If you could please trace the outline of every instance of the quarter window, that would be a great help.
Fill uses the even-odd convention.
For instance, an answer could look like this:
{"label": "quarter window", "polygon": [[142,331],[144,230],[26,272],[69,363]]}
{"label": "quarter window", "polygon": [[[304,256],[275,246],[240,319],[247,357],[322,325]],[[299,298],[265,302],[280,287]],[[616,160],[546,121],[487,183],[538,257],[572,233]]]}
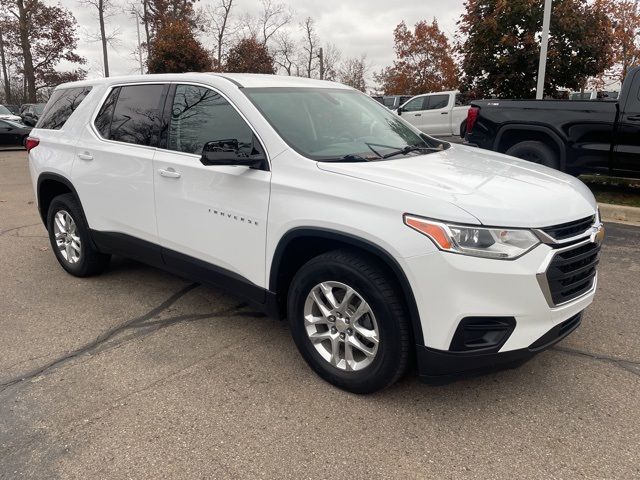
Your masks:
{"label": "quarter window", "polygon": [[95,126],[104,138],[121,142],[147,146],[156,144],[160,130],[162,113],[163,93],[165,86],[160,84],[139,85],[124,86],[113,90],[105,101],[96,119]]}
{"label": "quarter window", "polygon": [[[60,89],[53,92],[37,125],[37,128],[57,130],[61,129],[68,119],[81,103],[91,90],[91,87],[79,87],[75,88]],[[30,112],[35,111],[35,107],[30,107]]]}
{"label": "quarter window", "polygon": [[172,108],[167,141],[167,149],[195,154],[201,154],[205,143],[213,141],[230,140],[237,140],[240,148],[251,148],[253,137],[253,132],[244,120],[229,102],[212,90],[204,87],[185,85],[177,85]]}

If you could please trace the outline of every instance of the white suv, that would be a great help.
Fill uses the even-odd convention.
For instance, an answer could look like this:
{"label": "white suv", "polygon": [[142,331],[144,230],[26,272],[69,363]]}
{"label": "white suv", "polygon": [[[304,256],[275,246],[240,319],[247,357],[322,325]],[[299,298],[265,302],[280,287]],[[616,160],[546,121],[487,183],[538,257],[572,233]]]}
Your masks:
{"label": "white suv", "polygon": [[371,98],[341,84],[297,78],[261,75],[193,73],[101,79],[58,86],[27,143],[33,185],[55,255],[65,271],[77,276],[95,275],[107,268],[111,254],[123,255],[230,290],[272,314],[288,319],[293,337],[303,357],[320,376],[339,387],[358,393],[371,392],[394,383],[414,361],[423,379],[440,383],[470,372],[515,365],[561,339],[578,326],[582,312],[593,300],[602,229],[593,195],[580,181],[557,171],[495,153],[447,143],[430,138]]}

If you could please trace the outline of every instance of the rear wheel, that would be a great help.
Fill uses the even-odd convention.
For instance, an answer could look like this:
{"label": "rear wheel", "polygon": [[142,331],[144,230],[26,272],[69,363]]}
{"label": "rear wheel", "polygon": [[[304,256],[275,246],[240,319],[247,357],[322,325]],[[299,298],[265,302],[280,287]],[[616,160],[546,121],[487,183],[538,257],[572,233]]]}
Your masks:
{"label": "rear wheel", "polygon": [[356,393],[370,393],[391,385],[405,372],[408,363],[410,342],[409,326],[403,302],[393,286],[394,282],[374,258],[357,251],[347,250],[337,250],[316,257],[303,266],[294,277],[288,298],[288,319],[295,343],[310,367],[324,379],[340,388]]}
{"label": "rear wheel", "polygon": [[47,218],[47,225],[51,246],[57,259],[62,267],[69,273],[78,277],[85,277],[100,274],[107,268],[111,256],[97,251],[91,240],[88,226],[84,220],[81,208],[73,194],[66,194],[55,197],[52,201],[49,208]]}
{"label": "rear wheel", "polygon": [[559,161],[554,151],[544,143],[539,141],[524,141],[514,145],[507,150],[505,154],[555,169],[560,169]]}

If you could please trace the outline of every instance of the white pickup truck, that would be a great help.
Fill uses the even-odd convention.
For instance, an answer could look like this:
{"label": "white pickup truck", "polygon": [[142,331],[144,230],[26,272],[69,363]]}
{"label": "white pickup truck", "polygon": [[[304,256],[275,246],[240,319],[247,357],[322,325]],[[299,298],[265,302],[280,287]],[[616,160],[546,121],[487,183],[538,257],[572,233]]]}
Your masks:
{"label": "white pickup truck", "polygon": [[469,107],[463,95],[458,91],[444,91],[446,92],[431,93],[415,96],[409,100],[397,109],[397,114],[403,116],[404,119],[418,128],[426,134],[437,136],[452,136],[457,135],[464,136],[466,128],[466,120]]}

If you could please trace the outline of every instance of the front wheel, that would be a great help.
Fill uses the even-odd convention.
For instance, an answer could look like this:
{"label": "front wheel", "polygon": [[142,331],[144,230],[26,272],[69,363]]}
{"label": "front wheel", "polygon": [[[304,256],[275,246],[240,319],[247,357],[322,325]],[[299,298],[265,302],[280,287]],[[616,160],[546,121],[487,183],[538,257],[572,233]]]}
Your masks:
{"label": "front wheel", "polygon": [[336,250],[319,256],[311,260],[300,269],[293,279],[288,298],[288,319],[294,340],[300,352],[311,368],[325,380],[343,389],[356,393],[371,393],[391,385],[405,372],[409,357],[410,339],[409,326],[403,303],[390,276],[375,258],[361,252],[349,250]]}

